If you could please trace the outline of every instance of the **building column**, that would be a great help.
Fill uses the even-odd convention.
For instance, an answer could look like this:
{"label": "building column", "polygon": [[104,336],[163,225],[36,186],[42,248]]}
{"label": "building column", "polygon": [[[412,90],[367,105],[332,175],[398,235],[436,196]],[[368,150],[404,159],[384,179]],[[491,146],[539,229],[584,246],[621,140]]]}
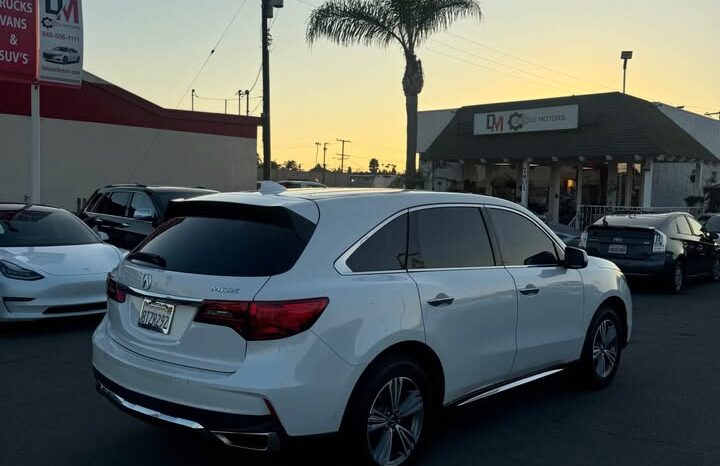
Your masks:
{"label": "building column", "polygon": [[582,205],[583,199],[582,195],[583,191],[584,165],[584,161],[581,161],[577,167],[577,180],[576,187],[577,191],[576,204],[576,220],[577,222],[576,227],[582,230],[585,226],[582,217]]}
{"label": "building column", "polygon": [[618,202],[618,163],[615,161],[609,161],[607,167],[607,191],[606,204],[609,206],[616,206]]}
{"label": "building column", "polygon": [[551,222],[555,223],[559,223],[560,194],[561,172],[561,166],[556,163],[551,164],[548,206],[549,216]]}
{"label": "building column", "polygon": [[625,182],[625,192],[624,207],[631,207],[632,205],[633,182],[634,174],[634,164],[629,162],[626,164],[627,166]]}
{"label": "building column", "polygon": [[488,196],[493,196],[492,176],[493,166],[492,164],[485,164],[485,178],[484,182],[485,190],[485,194]]}
{"label": "building column", "polygon": [[529,175],[530,177],[529,163],[530,163],[528,159],[524,159],[521,166],[520,175],[520,182],[521,192],[520,197],[521,201],[521,205],[526,208],[528,207],[529,197]]}
{"label": "building column", "polygon": [[654,172],[654,162],[653,158],[649,157],[645,159],[645,160],[642,166],[642,180],[641,203],[641,207],[652,207],[652,202],[653,176]]}

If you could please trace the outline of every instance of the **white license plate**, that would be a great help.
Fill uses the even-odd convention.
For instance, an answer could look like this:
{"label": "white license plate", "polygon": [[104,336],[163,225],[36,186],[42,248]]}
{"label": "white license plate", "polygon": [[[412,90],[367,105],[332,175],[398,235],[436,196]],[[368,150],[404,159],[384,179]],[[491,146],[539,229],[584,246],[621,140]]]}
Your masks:
{"label": "white license plate", "polygon": [[612,244],[614,245],[609,245],[608,252],[611,254],[626,255],[627,253],[627,245],[618,245]]}
{"label": "white license plate", "polygon": [[167,335],[169,333],[175,309],[175,306],[145,299],[143,303],[138,322],[138,326]]}

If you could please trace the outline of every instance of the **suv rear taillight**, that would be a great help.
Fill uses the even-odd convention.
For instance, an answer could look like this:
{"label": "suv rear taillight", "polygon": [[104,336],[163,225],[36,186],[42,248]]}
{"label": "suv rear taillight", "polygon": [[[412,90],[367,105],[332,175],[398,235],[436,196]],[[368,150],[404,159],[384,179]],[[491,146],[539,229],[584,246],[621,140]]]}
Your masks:
{"label": "suv rear taillight", "polygon": [[666,251],[667,240],[667,236],[663,233],[659,231],[655,231],[654,237],[653,248],[653,253],[665,253]]}
{"label": "suv rear taillight", "polygon": [[195,322],[231,327],[248,341],[273,340],[285,338],[306,331],[315,323],[329,303],[329,298],[315,298],[302,300],[273,302],[207,301],[203,302],[195,318]]}
{"label": "suv rear taillight", "polygon": [[115,280],[109,275],[108,275],[106,283],[106,293],[108,298],[113,300],[119,303],[124,303],[126,299],[126,293],[124,287]]}

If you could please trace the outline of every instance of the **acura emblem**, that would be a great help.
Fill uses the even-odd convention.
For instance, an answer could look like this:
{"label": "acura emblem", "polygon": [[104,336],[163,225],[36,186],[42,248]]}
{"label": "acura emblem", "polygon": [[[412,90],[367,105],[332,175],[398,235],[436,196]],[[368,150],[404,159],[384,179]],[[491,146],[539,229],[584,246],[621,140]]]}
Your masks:
{"label": "acura emblem", "polygon": [[145,274],[144,273],[143,278],[142,286],[144,290],[148,290],[151,288],[152,282],[152,276],[149,274]]}

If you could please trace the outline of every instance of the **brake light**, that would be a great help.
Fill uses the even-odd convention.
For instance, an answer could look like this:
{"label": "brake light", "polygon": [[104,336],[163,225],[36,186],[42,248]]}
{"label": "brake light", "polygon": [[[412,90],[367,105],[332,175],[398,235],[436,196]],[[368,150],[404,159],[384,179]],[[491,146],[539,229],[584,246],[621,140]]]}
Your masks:
{"label": "brake light", "polygon": [[666,251],[667,240],[667,236],[663,233],[659,231],[655,231],[653,246],[653,253],[665,253]]}
{"label": "brake light", "polygon": [[125,290],[121,284],[120,284],[109,275],[108,275],[106,283],[106,293],[108,298],[113,300],[119,303],[124,303],[126,299],[126,294]]}
{"label": "brake light", "polygon": [[271,340],[286,338],[308,330],[315,323],[329,303],[329,298],[314,298],[314,299],[274,302],[246,302],[204,301],[195,318],[196,322],[231,327],[248,341]]}

